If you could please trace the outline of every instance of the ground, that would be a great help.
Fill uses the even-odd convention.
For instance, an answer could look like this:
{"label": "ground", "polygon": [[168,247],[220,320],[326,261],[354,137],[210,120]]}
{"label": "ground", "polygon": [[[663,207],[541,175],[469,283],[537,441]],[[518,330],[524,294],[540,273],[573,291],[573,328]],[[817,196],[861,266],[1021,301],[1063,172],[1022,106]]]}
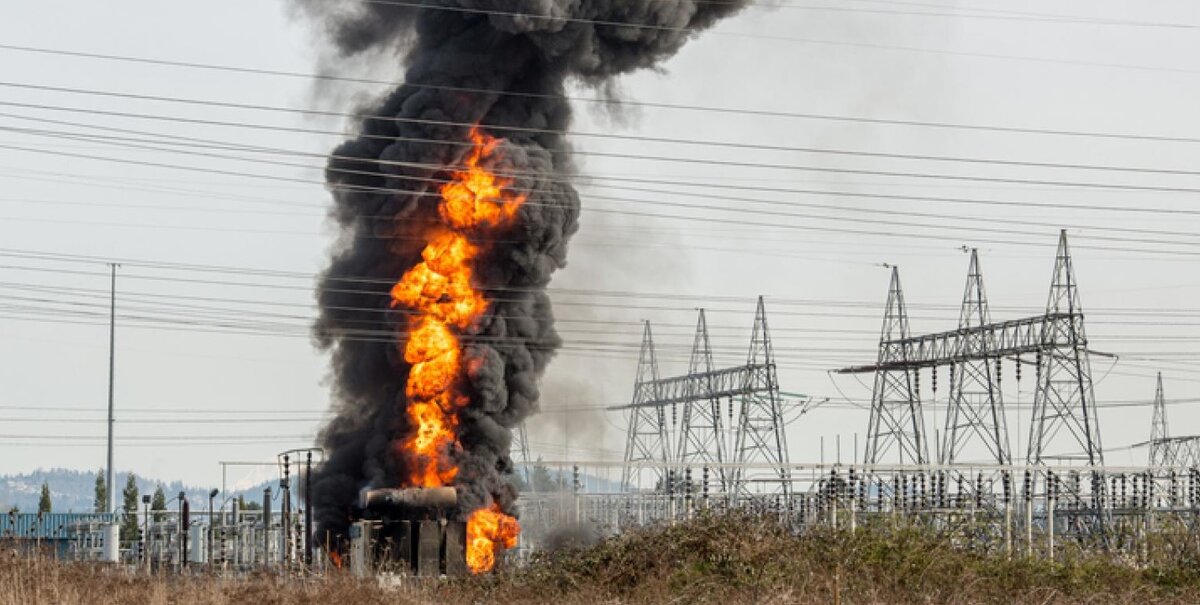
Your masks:
{"label": "ground", "polygon": [[0,564],[0,605],[218,604],[295,605],[340,603],[402,605],[406,604],[471,605],[477,603],[532,604],[614,604],[693,603],[731,605],[746,603],[1020,603],[1200,603],[1200,569],[1196,537],[1189,535],[1156,550],[1151,563],[1138,565],[1104,553],[1068,552],[1055,562],[963,549],[961,537],[918,527],[869,527],[855,533],[819,530],[796,536],[767,519],[737,515],[705,517],[667,527],[649,528],[587,546],[541,554],[519,569],[500,570],[492,575],[415,587],[382,587],[375,581],[359,581],[345,574],[306,580],[263,574],[240,578],[160,576],[151,578],[96,565],[71,564],[7,555]]}

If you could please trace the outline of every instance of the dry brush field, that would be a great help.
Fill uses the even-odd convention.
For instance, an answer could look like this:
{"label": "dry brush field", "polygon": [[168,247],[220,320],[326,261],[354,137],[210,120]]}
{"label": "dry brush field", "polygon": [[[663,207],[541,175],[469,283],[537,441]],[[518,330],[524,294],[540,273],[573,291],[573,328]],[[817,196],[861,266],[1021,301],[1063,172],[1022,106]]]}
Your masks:
{"label": "dry brush field", "polygon": [[675,526],[643,530],[580,548],[569,548],[536,557],[529,565],[480,577],[406,588],[384,587],[374,581],[360,581],[343,574],[306,580],[268,575],[220,578],[202,575],[146,577],[103,566],[61,563],[6,554],[0,565],[0,605],[249,604],[259,605],[356,604],[580,604],[707,603],[730,605],[757,603],[1021,603],[1200,603],[1200,573],[1193,539],[1162,549],[1153,564],[1138,566],[1100,554],[1075,554],[1053,563],[962,550],[952,538],[917,528],[875,528],[852,535],[844,532],[816,532],[797,537],[766,521],[746,516],[702,518]]}

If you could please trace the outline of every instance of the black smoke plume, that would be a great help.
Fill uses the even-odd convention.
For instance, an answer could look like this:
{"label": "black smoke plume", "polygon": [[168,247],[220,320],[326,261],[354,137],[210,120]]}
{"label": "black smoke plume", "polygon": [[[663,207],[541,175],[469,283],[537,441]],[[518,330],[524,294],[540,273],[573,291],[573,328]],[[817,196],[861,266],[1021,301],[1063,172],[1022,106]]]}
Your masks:
{"label": "black smoke plume", "polygon": [[405,473],[395,449],[408,432],[404,393],[408,368],[402,356],[406,317],[389,308],[389,287],[420,259],[426,228],[437,219],[438,186],[465,157],[471,124],[502,141],[496,172],[514,175],[513,190],[529,194],[512,226],[494,235],[475,265],[476,286],[493,301],[486,316],[462,338],[469,361],[465,389],[472,401],[461,413],[458,488],[464,513],[495,502],[506,512],[514,515],[516,493],[511,484],[510,430],[538,409],[538,380],[560,343],[545,289],[554,271],[565,266],[568,240],[577,229],[580,206],[575,189],[567,182],[573,170],[564,133],[572,121],[565,86],[572,81],[604,90],[615,76],[655,65],[675,54],[690,37],[747,5],[745,0],[295,0],[335,47],[339,61],[371,60],[386,55],[404,63],[404,82],[363,112],[356,137],[340,145],[330,156],[326,176],[341,237],[318,287],[320,315],[313,332],[320,347],[332,352],[332,386],[336,416],[319,435],[328,457],[312,479],[318,540],[345,535],[360,490],[369,487],[397,487]]}

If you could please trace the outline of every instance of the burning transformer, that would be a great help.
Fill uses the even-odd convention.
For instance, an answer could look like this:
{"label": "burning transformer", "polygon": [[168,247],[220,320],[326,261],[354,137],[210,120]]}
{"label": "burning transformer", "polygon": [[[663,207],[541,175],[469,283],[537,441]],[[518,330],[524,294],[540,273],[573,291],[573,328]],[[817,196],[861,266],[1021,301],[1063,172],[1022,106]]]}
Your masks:
{"label": "burning transformer", "polygon": [[364,517],[351,526],[351,568],[356,575],[362,576],[378,571],[426,577],[467,575],[467,523],[450,518],[458,503],[457,491],[453,486],[427,488],[400,488],[364,490],[361,494],[359,503]]}

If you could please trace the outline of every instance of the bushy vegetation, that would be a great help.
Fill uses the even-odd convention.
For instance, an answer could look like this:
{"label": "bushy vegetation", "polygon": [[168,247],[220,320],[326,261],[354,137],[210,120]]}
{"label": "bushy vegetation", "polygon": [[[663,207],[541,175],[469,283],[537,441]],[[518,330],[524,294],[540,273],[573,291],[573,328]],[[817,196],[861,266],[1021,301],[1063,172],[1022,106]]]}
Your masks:
{"label": "bushy vegetation", "polygon": [[728,605],[747,603],[1116,603],[1141,602],[1200,603],[1200,568],[1197,564],[1195,539],[1164,536],[1161,544],[1152,549],[1153,565],[1136,566],[1122,557],[1064,547],[1057,562],[962,548],[961,533],[935,532],[923,527],[882,524],[849,532],[817,529],[797,536],[768,519],[747,515],[705,516],[685,523],[624,534],[589,548],[542,554],[529,566],[477,580],[460,588],[474,602],[561,603],[706,603]]}
{"label": "bushy vegetation", "polygon": [[854,532],[818,530],[796,536],[764,518],[745,515],[706,516],[684,523],[632,532],[583,547],[536,555],[528,565],[481,577],[408,587],[384,586],[374,581],[359,581],[345,574],[307,580],[266,575],[232,578],[163,576],[151,578],[103,566],[67,564],[6,555],[0,565],[0,605],[156,603],[244,603],[297,605],[327,603],[472,605],[478,603],[515,604],[614,604],[687,603],[731,605],[758,603],[835,603],[856,604],[911,603],[1200,603],[1200,568],[1197,564],[1195,539],[1189,536],[1166,536],[1152,548],[1152,564],[1141,565],[1097,551],[1065,550],[1064,556],[1055,562],[962,548],[961,535],[908,526],[879,525]]}

